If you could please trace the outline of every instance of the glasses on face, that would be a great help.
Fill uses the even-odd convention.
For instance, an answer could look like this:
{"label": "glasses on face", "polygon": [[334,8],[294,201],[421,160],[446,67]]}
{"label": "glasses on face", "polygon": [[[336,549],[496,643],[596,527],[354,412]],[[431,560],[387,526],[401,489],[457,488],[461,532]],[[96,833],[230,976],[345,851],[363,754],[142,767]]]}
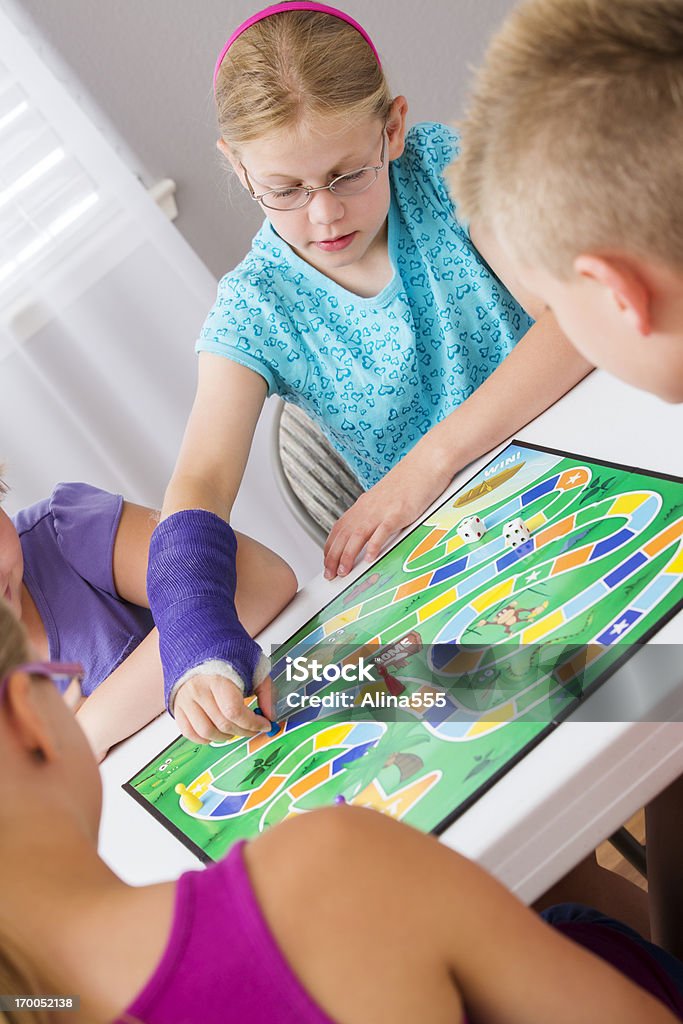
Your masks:
{"label": "glasses on face", "polygon": [[383,128],[382,137],[382,147],[379,165],[363,167],[336,177],[327,185],[318,187],[298,186],[269,190],[260,194],[255,193],[244,164],[240,164],[252,199],[260,203],[266,208],[279,211],[297,210],[307,205],[315,192],[327,190],[342,198],[359,194],[370,188],[376,181],[385,164],[386,144],[386,134]]}
{"label": "glasses on face", "polygon": [[0,682],[0,703],[4,696],[9,678],[17,671],[52,680],[60,691],[64,690],[69,683],[76,679],[80,683],[84,677],[84,670],[82,665],[78,663],[46,662],[29,662],[15,666]]}

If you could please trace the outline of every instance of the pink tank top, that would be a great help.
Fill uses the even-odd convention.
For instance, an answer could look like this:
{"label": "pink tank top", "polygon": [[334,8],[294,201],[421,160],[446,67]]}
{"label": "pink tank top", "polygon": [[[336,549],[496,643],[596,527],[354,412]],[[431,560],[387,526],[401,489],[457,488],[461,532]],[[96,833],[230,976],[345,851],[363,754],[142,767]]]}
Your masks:
{"label": "pink tank top", "polygon": [[242,1024],[335,1024],[308,994],[290,968],[271,934],[253,892],[243,857],[243,842],[233,848],[225,859],[203,871],[185,873],[178,881],[173,921],[169,940],[163,957],[142,991],[121,1017],[122,1022],[128,1016],[145,1024]]}
{"label": "pink tank top", "polygon": [[[129,1019],[146,1024],[229,1024],[335,1024],[311,998],[288,965],[265,920],[252,889],[243,857],[244,843],[237,844],[225,859],[203,871],[185,873],[178,881],[170,938],[161,960],[145,986],[117,1023],[128,1024]],[[639,943],[608,926],[567,921],[553,924],[569,938],[594,952],[662,1001],[683,1020],[683,996],[679,987]]]}

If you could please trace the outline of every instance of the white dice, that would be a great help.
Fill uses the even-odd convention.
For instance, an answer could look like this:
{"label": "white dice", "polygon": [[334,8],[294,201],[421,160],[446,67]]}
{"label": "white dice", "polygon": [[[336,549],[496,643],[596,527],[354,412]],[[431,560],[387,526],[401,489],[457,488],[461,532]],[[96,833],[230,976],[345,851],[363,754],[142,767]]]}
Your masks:
{"label": "white dice", "polygon": [[504,524],[503,531],[506,546],[514,548],[518,547],[530,539],[530,532],[522,518],[516,518]]}
{"label": "white dice", "polygon": [[457,528],[457,532],[463,541],[471,543],[481,540],[486,531],[483,521],[477,516],[469,516],[462,520]]}

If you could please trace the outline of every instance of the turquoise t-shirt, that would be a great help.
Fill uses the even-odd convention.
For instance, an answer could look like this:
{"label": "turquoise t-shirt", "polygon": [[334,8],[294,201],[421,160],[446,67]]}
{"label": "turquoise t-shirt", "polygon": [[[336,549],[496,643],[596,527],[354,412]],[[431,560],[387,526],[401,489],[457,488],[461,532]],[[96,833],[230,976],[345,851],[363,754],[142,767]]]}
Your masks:
{"label": "turquoise t-shirt", "polygon": [[228,357],[262,375],[270,391],[297,405],[314,419],[366,489],[374,484],[433,426],[460,404],[489,376],[534,322],[481,259],[459,220],[441,173],[457,153],[458,136],[443,124],[423,123],[408,130],[404,154],[390,163],[391,200],[388,221],[389,254],[395,271],[392,281],[377,295],[366,299],[348,291],[302,260],[265,220],[246,258],[220,281],[217,299],[203,327],[195,349]]}

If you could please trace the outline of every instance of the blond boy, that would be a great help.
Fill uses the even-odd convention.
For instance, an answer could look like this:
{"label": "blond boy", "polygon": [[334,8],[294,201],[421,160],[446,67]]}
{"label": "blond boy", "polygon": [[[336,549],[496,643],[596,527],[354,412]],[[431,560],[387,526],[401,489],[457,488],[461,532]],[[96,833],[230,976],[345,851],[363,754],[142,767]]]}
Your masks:
{"label": "blond boy", "polygon": [[[461,154],[447,173],[461,213],[477,227],[478,236],[505,251],[510,275],[554,311],[561,327],[585,358],[628,382],[672,402],[683,402],[683,0],[525,0],[513,11],[493,41],[477,78],[462,134]],[[653,939],[683,959],[683,776],[647,808],[649,898]]]}
{"label": "blond boy", "polygon": [[484,226],[505,250],[522,284],[551,308],[567,336],[587,359],[630,383],[672,402],[683,402],[683,2],[679,0],[526,0],[513,11],[492,43],[476,82],[462,135],[461,155],[450,171],[450,182],[464,216]]}

